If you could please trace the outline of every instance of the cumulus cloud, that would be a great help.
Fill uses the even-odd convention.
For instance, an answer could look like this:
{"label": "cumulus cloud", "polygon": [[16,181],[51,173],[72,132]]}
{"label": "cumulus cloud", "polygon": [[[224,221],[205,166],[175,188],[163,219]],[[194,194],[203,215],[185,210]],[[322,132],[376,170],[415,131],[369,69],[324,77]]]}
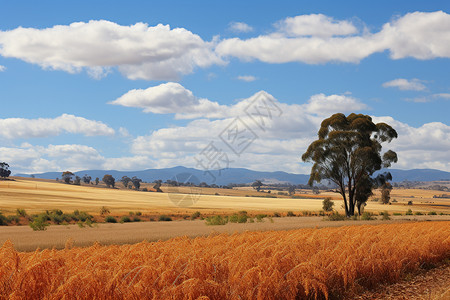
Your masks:
{"label": "cumulus cloud", "polygon": [[328,116],[334,113],[339,112],[343,112],[358,111],[363,110],[369,107],[355,98],[349,96],[343,95],[331,95],[327,96],[321,93],[312,96],[308,101],[306,108],[306,112],[312,113],[323,116]]}
{"label": "cumulus cloud", "polygon": [[407,79],[399,78],[386,82],[381,85],[386,88],[391,87],[397,88],[404,91],[422,91],[426,90],[426,86],[421,82],[424,82],[418,79],[413,79],[409,80]]}
{"label": "cumulus cloud", "polygon": [[20,118],[12,118],[0,119],[0,129],[1,127],[0,136],[1,136],[7,139],[29,138],[55,136],[62,133],[81,134],[87,136],[112,135],[116,132],[115,131],[102,122],[87,119],[68,114],[64,114],[53,119],[49,118],[28,119]]}
{"label": "cumulus cloud", "polygon": [[438,94],[433,94],[434,99],[435,98],[450,99],[450,93],[436,93]]}
{"label": "cumulus cloud", "polygon": [[232,32],[242,33],[240,32],[246,33],[250,32],[254,30],[251,26],[243,22],[231,22],[229,25],[229,30],[234,31]]}
{"label": "cumulus cloud", "polygon": [[256,80],[258,79],[254,76],[250,75],[241,75],[236,77],[238,78],[236,79],[247,82],[251,82]]}
{"label": "cumulus cloud", "polygon": [[129,79],[163,80],[177,79],[181,75],[190,73],[197,67],[203,68],[215,64],[224,63],[213,51],[214,42],[207,42],[197,35],[183,28],[177,28],[171,29],[169,25],[160,24],[153,26],[142,23],[126,26],[103,20],[98,21],[78,22],[67,25],[57,25],[53,27],[41,29],[20,27],[9,31],[0,31],[0,56],[20,59],[30,63],[36,64],[46,69],[61,70],[71,73],[77,73],[84,69],[95,78],[100,78],[109,72],[115,66]]}
{"label": "cumulus cloud", "polygon": [[2,65],[0,65],[0,72],[2,72],[6,71],[6,67]]}
{"label": "cumulus cloud", "polygon": [[357,63],[363,59],[375,53],[388,50],[392,59],[411,57],[418,59],[431,59],[441,57],[450,57],[450,15],[442,11],[435,12],[416,12],[407,14],[383,25],[382,29],[375,33],[366,32],[358,33],[356,27],[350,21],[340,21],[321,15],[305,15],[285,19],[278,23],[278,30],[272,33],[244,40],[239,38],[225,39],[215,48],[218,54],[225,56],[232,56],[247,60],[257,59],[264,62],[271,63],[303,62],[310,64],[333,62],[340,62]]}
{"label": "cumulus cloud", "polygon": [[334,20],[333,18],[320,14],[312,14],[308,15],[302,15],[294,17],[289,17],[281,21],[276,24],[280,33],[284,33],[287,36],[316,36],[325,38],[326,37],[355,34],[359,30],[350,22],[345,20],[341,21]]}

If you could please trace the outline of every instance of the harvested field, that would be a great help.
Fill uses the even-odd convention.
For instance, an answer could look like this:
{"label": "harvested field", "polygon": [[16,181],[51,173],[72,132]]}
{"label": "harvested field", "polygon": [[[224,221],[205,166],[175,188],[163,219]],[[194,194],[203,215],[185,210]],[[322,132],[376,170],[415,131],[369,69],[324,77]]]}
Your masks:
{"label": "harvested field", "polygon": [[146,242],[132,245],[94,246],[86,248],[72,248],[69,242],[64,250],[47,250],[28,253],[17,252],[8,241],[0,250],[0,295],[6,298],[35,299],[43,298],[50,299],[74,298],[93,299],[283,299],[339,299],[360,293],[384,283],[394,283],[424,267],[431,267],[450,257],[450,222],[421,222],[415,223],[355,226],[317,229],[303,229],[287,231],[250,232],[231,235],[223,234],[193,239],[182,237],[163,242],[150,243]]}

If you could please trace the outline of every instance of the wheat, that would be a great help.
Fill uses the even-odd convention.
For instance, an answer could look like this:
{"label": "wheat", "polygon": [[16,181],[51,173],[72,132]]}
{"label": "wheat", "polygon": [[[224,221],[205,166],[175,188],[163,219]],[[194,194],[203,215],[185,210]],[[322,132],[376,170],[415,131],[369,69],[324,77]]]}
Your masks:
{"label": "wheat", "polygon": [[64,250],[39,250],[29,253],[15,251],[11,242],[6,242],[0,249],[0,299],[319,299],[338,298],[386,283],[396,282],[408,273],[416,271],[423,266],[436,264],[450,257],[450,222],[415,223],[355,226],[349,227],[260,232],[251,232],[229,235],[223,234],[192,239],[181,237],[163,242],[144,242],[132,245],[122,245],[102,246],[98,244],[85,248],[72,247],[72,241],[68,242]]}

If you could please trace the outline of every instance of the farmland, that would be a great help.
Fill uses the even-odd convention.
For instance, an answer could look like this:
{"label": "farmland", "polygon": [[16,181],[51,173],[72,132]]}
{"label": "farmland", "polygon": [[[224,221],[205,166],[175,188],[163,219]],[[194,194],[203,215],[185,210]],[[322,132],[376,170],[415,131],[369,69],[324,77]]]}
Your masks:
{"label": "farmland", "polygon": [[0,294],[6,298],[34,299],[41,298],[51,299],[72,298],[107,299],[296,299],[343,299],[375,287],[383,283],[394,283],[424,268],[430,268],[450,258],[450,222],[420,222],[415,223],[355,226],[315,229],[302,229],[283,231],[247,232],[236,234],[218,234],[194,239],[183,237],[152,243],[144,242],[131,245],[102,246],[98,244],[85,248],[73,247],[69,241],[63,250],[47,250],[25,253],[16,251],[9,241],[0,248]]}
{"label": "farmland", "polygon": [[[109,189],[101,187],[67,185],[53,181],[48,181],[18,178],[14,181],[0,181],[1,211],[6,214],[15,212],[17,208],[24,208],[29,213],[36,213],[52,209],[59,209],[65,211],[82,210],[94,214],[98,214],[102,206],[108,207],[113,213],[126,214],[130,211],[138,210],[148,214],[172,214],[176,215],[189,214],[199,210],[202,214],[226,214],[244,210],[257,213],[266,212],[284,212],[321,211],[323,198],[330,197],[336,202],[335,209],[342,211],[340,195],[332,192],[324,192],[319,195],[314,195],[307,191],[299,191],[296,198],[284,196],[276,196],[265,193],[259,193],[253,190],[223,189],[204,188],[200,190],[195,190],[196,195],[186,195],[193,190],[187,187],[177,188],[170,187],[162,189],[173,193],[146,192],[121,189]],[[397,212],[404,212],[409,209],[425,212],[433,211],[440,212],[450,212],[450,199],[444,199],[432,198],[438,191],[406,189],[394,189],[390,197],[397,201],[391,205],[384,205],[374,201],[367,201],[366,211],[378,212],[382,211]],[[182,199],[189,205],[174,205]],[[378,198],[380,192],[376,191],[372,199]],[[414,206],[406,205],[412,199]]]}

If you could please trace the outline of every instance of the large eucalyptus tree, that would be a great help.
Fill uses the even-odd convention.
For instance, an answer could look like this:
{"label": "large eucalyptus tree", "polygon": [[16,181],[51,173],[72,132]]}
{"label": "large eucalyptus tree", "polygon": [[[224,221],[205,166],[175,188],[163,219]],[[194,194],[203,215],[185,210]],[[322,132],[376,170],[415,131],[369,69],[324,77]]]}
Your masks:
{"label": "large eucalyptus tree", "polygon": [[337,113],[322,121],[317,140],[311,143],[307,150],[302,156],[303,161],[313,163],[309,181],[310,186],[314,181],[319,182],[324,179],[330,180],[337,185],[344,201],[345,212],[347,216],[355,215],[355,207],[358,203],[358,211],[361,203],[365,202],[372,189],[371,178],[374,172],[383,168],[390,167],[391,163],[397,162],[397,154],[393,151],[389,150],[381,154],[382,143],[388,142],[397,137],[397,133],[392,127],[385,123],[373,123],[372,118],[367,115],[353,113],[347,116],[341,113]]}

